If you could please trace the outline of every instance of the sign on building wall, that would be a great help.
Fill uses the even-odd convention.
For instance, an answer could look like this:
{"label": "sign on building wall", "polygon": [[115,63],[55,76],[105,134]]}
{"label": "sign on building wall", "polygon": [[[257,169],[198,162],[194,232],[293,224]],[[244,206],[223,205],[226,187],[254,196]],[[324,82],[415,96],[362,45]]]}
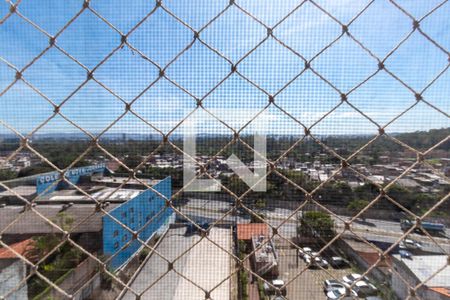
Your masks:
{"label": "sign on building wall", "polygon": [[[48,193],[53,191],[65,183],[61,181],[56,184],[55,182],[60,180],[61,177],[59,173],[55,172],[51,172],[38,177],[36,181],[36,186],[37,194],[40,195],[44,193]],[[82,176],[89,176],[95,173],[104,173],[105,169],[105,164],[99,164],[77,168],[69,169],[66,173],[65,177],[72,183],[77,184]]]}

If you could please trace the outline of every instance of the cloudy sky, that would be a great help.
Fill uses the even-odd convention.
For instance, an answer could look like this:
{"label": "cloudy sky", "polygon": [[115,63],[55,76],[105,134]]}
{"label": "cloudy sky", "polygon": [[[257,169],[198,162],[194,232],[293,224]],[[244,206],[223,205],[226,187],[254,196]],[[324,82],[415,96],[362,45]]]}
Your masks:
{"label": "cloudy sky", "polygon": [[[201,133],[225,133],[230,131],[218,119],[237,129],[243,126],[268,104],[268,94],[275,95],[275,103],[293,117],[317,134],[369,134],[377,132],[377,127],[345,102],[319,123],[315,123],[341,102],[340,93],[349,93],[347,100],[381,126],[389,123],[386,132],[398,132],[450,127],[450,71],[444,72],[431,86],[427,87],[449,65],[450,33],[450,3],[446,3],[427,16],[441,1],[422,1],[404,0],[394,2],[405,9],[404,13],[388,0],[376,0],[349,25],[349,30],[355,38],[381,60],[385,59],[386,68],[412,89],[406,87],[383,70],[355,90],[352,89],[377,71],[378,62],[345,34],[335,42],[342,32],[340,23],[347,24],[367,6],[370,1],[353,1],[315,0],[319,6],[334,16],[335,21],[309,1],[301,5],[299,0],[236,0],[237,4],[273,30],[274,37],[267,38],[267,29],[233,5],[205,28],[201,29],[228,6],[229,1],[215,0],[164,0],[164,6],[193,29],[199,31],[202,40],[228,59],[223,58],[197,41],[165,70],[165,75],[174,82],[162,78],[132,103],[132,108],[143,120],[131,114],[124,115],[109,131],[115,133],[157,133],[147,123],[166,133],[196,108],[196,101],[191,95],[203,99],[203,105],[214,117],[202,110],[197,110],[188,117]],[[20,80],[5,92],[15,77],[15,71],[6,64],[22,69],[48,46],[48,37],[15,14],[5,20],[10,5],[4,0],[0,4],[0,133],[11,133],[7,126],[28,134],[53,114],[53,106]],[[73,93],[86,80],[86,70],[54,47],[47,51],[23,73],[23,77],[57,105],[73,94],[61,108],[62,114],[91,133],[99,133],[123,114],[125,104],[92,80]],[[163,68],[193,41],[193,31],[159,8],[128,36],[129,43]],[[56,40],[56,44],[86,68],[92,69],[120,44],[120,34],[86,9]],[[93,72],[97,80],[127,102],[131,102],[158,78],[159,69],[125,45]],[[82,8],[82,1],[68,0],[22,0],[18,7],[19,12],[50,35],[55,35]],[[91,0],[91,7],[121,32],[126,34],[154,8],[154,1],[133,1]],[[269,124],[264,127],[270,134],[298,134],[303,132],[302,126],[272,104],[259,117]],[[71,133],[80,131],[61,117],[57,115],[37,133]],[[389,122],[416,102],[414,92],[423,93],[423,98],[443,112],[437,111],[424,103],[419,103],[395,122]],[[417,31],[411,34],[413,21],[406,13],[418,20],[425,16],[419,27],[445,51],[440,49]],[[309,70],[302,73],[304,62],[293,51],[312,61],[311,65],[317,74]],[[230,62],[235,63],[240,74],[230,74]],[[389,54],[407,35],[411,35],[394,53]],[[334,45],[315,56],[334,40]],[[293,50],[281,46],[275,38]],[[182,125],[174,132],[183,133]],[[259,43],[258,48],[246,56]],[[184,92],[176,84],[191,94]]]}

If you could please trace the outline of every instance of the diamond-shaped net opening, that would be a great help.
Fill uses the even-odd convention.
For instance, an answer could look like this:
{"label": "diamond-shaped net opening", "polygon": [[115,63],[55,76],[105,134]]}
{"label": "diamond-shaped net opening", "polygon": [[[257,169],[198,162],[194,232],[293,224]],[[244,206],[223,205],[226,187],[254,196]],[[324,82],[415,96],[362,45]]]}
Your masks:
{"label": "diamond-shaped net opening", "polygon": [[450,124],[449,1],[348,1],[344,3],[329,0],[249,1],[111,1],[6,1],[0,4],[0,264],[0,299],[373,299],[440,299],[449,298]]}

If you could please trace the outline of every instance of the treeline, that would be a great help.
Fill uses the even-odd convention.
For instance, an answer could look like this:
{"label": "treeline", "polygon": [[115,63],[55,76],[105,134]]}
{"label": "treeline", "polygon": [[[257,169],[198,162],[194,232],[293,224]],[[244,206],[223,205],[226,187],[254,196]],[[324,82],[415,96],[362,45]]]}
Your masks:
{"label": "treeline", "polygon": [[[147,140],[117,139],[101,139],[100,143],[103,148],[112,155],[121,159],[125,158],[130,161],[137,161],[136,165],[151,153],[165,155],[182,155],[179,151],[167,143],[162,145],[162,141],[151,138]],[[30,145],[59,168],[64,168],[68,166],[92,145],[90,141],[81,139],[71,140],[67,138],[60,139],[50,138],[33,140]],[[246,146],[241,141],[228,146],[233,136],[221,136],[203,136],[197,138],[197,154],[210,156],[218,154],[227,157],[233,153],[237,155],[243,162],[252,162],[255,154]],[[385,136],[381,136],[350,162],[354,163],[375,164],[380,163],[380,156],[385,155],[396,157],[414,156],[397,143]],[[339,163],[338,159],[328,152],[311,138],[306,138],[290,150],[286,157],[294,161],[306,162],[318,159],[324,163]],[[421,150],[430,148],[450,135],[450,128],[444,129],[435,129],[425,132],[404,133],[392,135],[397,139],[413,147]],[[347,157],[371,140],[374,136],[321,136],[320,141],[343,157]],[[267,136],[267,158],[274,160],[281,156],[299,140],[302,136]],[[109,160],[108,154],[93,146],[75,166],[81,166],[89,164],[91,160],[95,160],[102,156]],[[19,140],[12,138],[4,138],[0,144],[0,153],[8,154],[19,147]],[[18,176],[26,176],[52,170],[45,162],[25,169],[18,174],[12,174]],[[436,148],[440,150],[439,157],[450,157],[450,140]],[[183,141],[178,137],[170,141],[178,148],[183,149]],[[253,138],[245,135],[242,139],[249,145],[253,147]],[[5,178],[11,174],[0,174],[0,178]]]}
{"label": "treeline", "polygon": [[[300,205],[306,198],[305,194],[298,187],[302,188],[308,192],[312,192],[319,184],[319,182],[310,180],[307,176],[300,172],[289,170],[280,170],[281,176],[272,173],[267,176],[267,192],[256,192],[252,191],[247,193],[244,201],[250,205],[255,205],[260,201],[264,201],[265,203],[278,202],[275,200],[294,201]],[[380,189],[375,185],[368,182],[354,188],[343,181],[332,181],[320,187],[314,194],[314,200],[325,205],[332,205],[346,208],[355,214],[368,205],[373,200],[380,195]],[[405,208],[415,213],[420,215],[424,213],[450,192],[450,186],[448,185],[442,188],[436,193],[428,193],[422,192],[418,189],[408,189],[394,183],[387,191],[386,195],[393,199],[397,204],[394,203],[386,197],[380,197],[371,209],[382,209],[389,210],[393,212],[401,212]],[[249,188],[238,176],[234,175],[229,177],[221,176],[221,183],[231,191],[239,196],[246,192]],[[446,201],[432,215],[447,217],[450,210],[450,202]],[[283,177],[289,178],[289,181],[283,178]]]}

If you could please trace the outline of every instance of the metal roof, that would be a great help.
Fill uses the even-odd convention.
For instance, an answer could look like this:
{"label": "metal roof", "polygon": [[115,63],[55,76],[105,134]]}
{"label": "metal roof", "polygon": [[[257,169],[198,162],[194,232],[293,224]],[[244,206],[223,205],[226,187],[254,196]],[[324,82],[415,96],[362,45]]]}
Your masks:
{"label": "metal roof", "polygon": [[[38,215],[41,214],[59,226],[64,221],[67,231],[76,233],[89,232],[98,232],[102,230],[102,218],[104,214],[101,212],[96,212],[96,204],[73,204],[72,206],[62,205],[51,205],[44,204],[37,205],[30,210],[24,211],[24,206],[7,206],[0,209],[0,231],[4,231],[3,234],[37,234],[58,233],[58,230],[54,228]],[[106,212],[114,208],[119,204],[111,204],[105,207]],[[61,219],[66,220],[61,222]]]}
{"label": "metal roof", "polygon": [[[444,255],[414,255],[410,258],[403,259],[398,255],[393,255],[397,260],[402,262],[407,267],[411,270],[420,282],[424,282],[426,281],[425,285],[429,287],[450,287],[450,267],[448,264],[448,256]],[[427,281],[432,275],[442,268],[442,270],[428,281]]]}

